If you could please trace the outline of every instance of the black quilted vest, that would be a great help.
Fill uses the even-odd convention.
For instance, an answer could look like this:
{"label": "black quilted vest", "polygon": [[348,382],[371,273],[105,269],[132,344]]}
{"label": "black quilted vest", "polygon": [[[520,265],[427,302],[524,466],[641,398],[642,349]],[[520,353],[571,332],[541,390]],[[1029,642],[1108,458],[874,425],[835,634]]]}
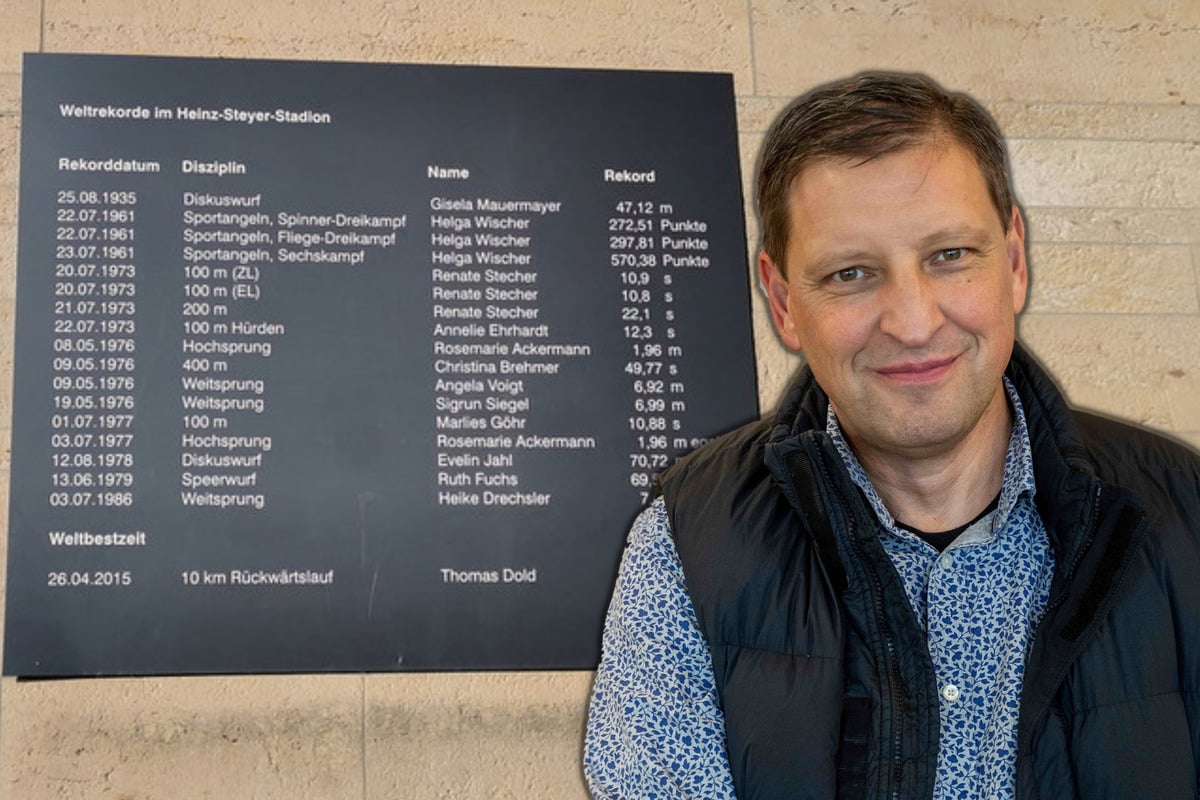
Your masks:
{"label": "black quilted vest", "polygon": [[[824,430],[827,399],[806,370],[799,375],[775,420],[752,424],[706,445],[665,473],[661,483],[692,602],[709,646],[725,725],[730,766],[739,799],[931,798],[935,779],[939,720],[935,676],[924,638],[878,535],[877,520],[848,476]],[[1023,400],[1034,453],[1038,508],[1056,554],[1057,567],[1049,605],[1027,662],[1019,735],[1017,794],[1023,798],[1196,798],[1200,738],[1200,458],[1190,451],[1140,430],[1069,411],[1051,382],[1018,347],[1008,372]]]}

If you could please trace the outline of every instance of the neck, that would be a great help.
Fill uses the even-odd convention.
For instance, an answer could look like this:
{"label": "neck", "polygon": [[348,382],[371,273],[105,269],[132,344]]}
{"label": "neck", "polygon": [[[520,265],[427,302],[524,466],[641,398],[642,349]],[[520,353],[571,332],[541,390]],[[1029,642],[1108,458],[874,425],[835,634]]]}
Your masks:
{"label": "neck", "polygon": [[875,489],[894,518],[911,527],[926,531],[949,530],[969,522],[996,497],[1002,487],[1005,461],[1013,421],[1002,385],[997,396],[979,421],[966,435],[950,445],[917,454],[891,452],[860,446],[852,439],[848,439]]}

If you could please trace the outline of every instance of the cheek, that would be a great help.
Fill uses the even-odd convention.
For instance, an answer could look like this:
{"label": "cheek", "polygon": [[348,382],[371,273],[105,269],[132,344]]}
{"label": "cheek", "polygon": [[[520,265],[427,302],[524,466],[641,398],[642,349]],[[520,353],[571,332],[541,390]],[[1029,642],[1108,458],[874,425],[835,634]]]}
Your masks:
{"label": "cheek", "polygon": [[1013,331],[1015,314],[1012,308],[1013,297],[1011,285],[1000,280],[985,284],[966,286],[963,291],[951,294],[946,298],[945,309],[946,316],[954,320],[960,327],[981,335],[1004,335]]}
{"label": "cheek", "polygon": [[849,360],[870,341],[872,331],[871,314],[865,309],[846,306],[834,306],[828,305],[820,309],[811,309],[806,313],[794,317],[797,335],[800,341],[800,347],[809,361],[828,363]]}
{"label": "cheek", "polygon": [[1004,351],[1003,361],[1007,363],[1007,349],[1014,340],[1015,328],[1015,318],[1010,306],[999,298],[994,298],[989,302],[964,305],[952,315],[948,313],[947,317],[955,332],[948,340],[956,340],[963,346],[975,351],[977,357],[989,362],[1001,358],[1000,353]]}

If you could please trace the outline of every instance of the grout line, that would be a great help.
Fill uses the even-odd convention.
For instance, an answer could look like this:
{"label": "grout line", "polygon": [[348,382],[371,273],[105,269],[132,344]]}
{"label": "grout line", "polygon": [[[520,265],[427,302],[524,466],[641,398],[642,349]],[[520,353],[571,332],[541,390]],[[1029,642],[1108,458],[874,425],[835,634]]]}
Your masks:
{"label": "grout line", "polygon": [[1037,319],[1066,318],[1123,319],[1144,321],[1155,320],[1166,322],[1191,321],[1196,319],[1197,312],[1177,311],[1166,312],[1150,311],[1136,311],[1132,312],[1122,311],[1068,310],[1046,310],[1034,308],[1027,308],[1018,317],[1028,319],[1032,317]]}
{"label": "grout line", "polygon": [[[1159,136],[1147,137],[1131,137],[1087,136],[1075,134],[1071,135],[1005,135],[1005,141],[1010,144],[1017,141],[1026,142],[1061,142],[1086,143],[1162,144],[1189,145],[1195,143],[1195,137],[1184,134],[1180,134],[1176,137],[1167,138]],[[740,131],[744,133],[766,133],[766,128],[751,128]],[[754,94],[746,95],[766,99],[772,99],[777,96],[762,96]]]}
{"label": "grout line", "polygon": [[756,55],[756,49],[754,33],[755,27],[755,17],[753,5],[753,0],[746,0],[746,6],[748,26],[748,33],[750,53],[751,79],[751,91],[752,95],[757,96],[758,92],[758,73]]}
{"label": "grout line", "polygon": [[1020,316],[1025,318],[1034,317],[1041,319],[1055,319],[1085,317],[1093,317],[1117,320],[1126,319],[1147,321],[1156,320],[1164,323],[1168,322],[1193,320],[1197,318],[1197,313],[1192,311],[1171,311],[1167,312],[1149,311],[1102,311],[1092,310],[1042,309],[1031,303],[1027,304]]}
{"label": "grout line", "polygon": [[1135,241],[1116,239],[1099,239],[1041,238],[1031,238],[1026,240],[1027,246],[1048,246],[1055,247],[1062,246],[1142,249],[1146,248],[1163,249],[1172,249],[1189,248],[1189,243],[1182,240],[1151,240]]}
{"label": "grout line", "polygon": [[1118,211],[1141,211],[1145,212],[1158,211],[1200,211],[1197,206],[1191,205],[1169,206],[1106,206],[1039,204],[1022,204],[1023,209],[1075,210]]}
{"label": "grout line", "polygon": [[1096,108],[1144,108],[1167,109],[1184,109],[1190,111],[1193,107],[1189,104],[1185,105],[1179,101],[1139,101],[1135,100],[1127,101],[1080,101],[1045,99],[1017,100],[993,98],[987,101],[995,105],[1023,106],[1028,108],[1045,107]]}
{"label": "grout line", "polygon": [[[1015,101],[1010,99],[992,98],[977,93],[973,96],[987,107],[999,105],[1031,108],[1040,107],[1099,108],[1185,109],[1195,113],[1195,106],[1183,106],[1179,102],[1119,101],[1104,102],[1100,101],[1077,101],[1046,99],[1035,99]],[[764,98],[790,99],[794,95],[771,92],[762,94]]]}
{"label": "grout line", "polygon": [[1006,143],[1020,142],[1083,142],[1153,144],[1176,144],[1189,145],[1195,142],[1195,137],[1180,133],[1177,138],[1166,138],[1159,136],[1142,137],[1086,136],[1077,134],[1071,135],[1008,135],[1004,136]]}
{"label": "grout line", "polygon": [[1034,245],[1055,245],[1090,246],[1140,248],[1157,248],[1184,249],[1189,248],[1189,243],[1185,241],[1135,241],[1112,239],[1068,239],[1046,238],[1027,238],[1027,244]]}
{"label": "grout line", "polygon": [[41,0],[40,8],[39,29],[39,36],[38,53],[45,53],[45,30],[46,8],[46,0]]}

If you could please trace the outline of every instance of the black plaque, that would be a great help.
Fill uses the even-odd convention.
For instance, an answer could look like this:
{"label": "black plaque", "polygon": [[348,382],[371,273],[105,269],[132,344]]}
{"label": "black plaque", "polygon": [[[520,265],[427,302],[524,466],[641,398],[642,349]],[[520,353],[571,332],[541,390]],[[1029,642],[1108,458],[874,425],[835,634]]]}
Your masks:
{"label": "black plaque", "polygon": [[4,672],[29,676],[367,670],[591,668],[598,658],[599,629],[627,524],[652,491],[653,475],[680,453],[757,414],[732,79],[714,74],[31,55],[24,68],[11,502]]}

